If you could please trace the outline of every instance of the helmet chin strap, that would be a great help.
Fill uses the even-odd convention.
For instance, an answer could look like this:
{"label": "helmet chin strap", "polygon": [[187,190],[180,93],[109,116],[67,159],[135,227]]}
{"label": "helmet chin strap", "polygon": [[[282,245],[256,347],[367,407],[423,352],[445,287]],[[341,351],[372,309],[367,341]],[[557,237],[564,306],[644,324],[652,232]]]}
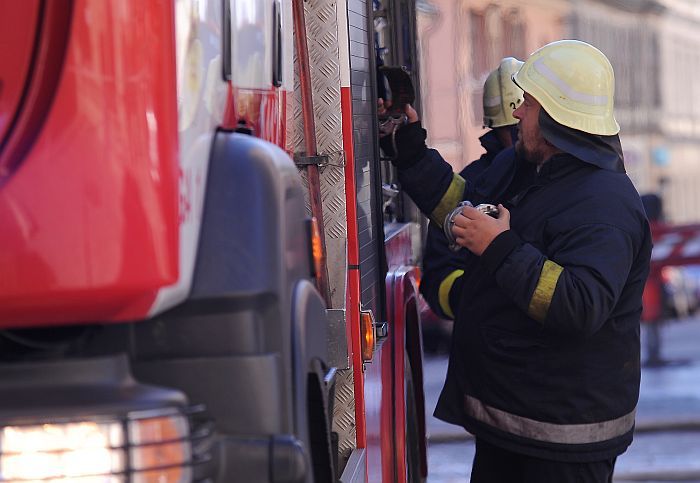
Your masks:
{"label": "helmet chin strap", "polygon": [[538,120],[541,133],[545,140],[558,149],[597,167],[613,171],[625,172],[624,157],[618,134],[607,136],[591,134],[576,130],[562,125],[553,120],[543,107],[540,111]]}

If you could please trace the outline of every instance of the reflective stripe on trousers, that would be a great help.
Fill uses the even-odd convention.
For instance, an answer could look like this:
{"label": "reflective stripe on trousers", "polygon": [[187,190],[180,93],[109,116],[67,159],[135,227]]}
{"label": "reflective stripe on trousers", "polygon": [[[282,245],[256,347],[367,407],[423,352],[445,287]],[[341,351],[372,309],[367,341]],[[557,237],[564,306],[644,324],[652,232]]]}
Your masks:
{"label": "reflective stripe on trousers", "polygon": [[615,419],[595,423],[577,424],[557,424],[538,421],[506,412],[489,406],[469,395],[464,395],[464,407],[467,414],[479,421],[508,433],[538,441],[563,444],[582,444],[603,442],[625,434],[633,428],[635,418],[636,408],[629,413]]}

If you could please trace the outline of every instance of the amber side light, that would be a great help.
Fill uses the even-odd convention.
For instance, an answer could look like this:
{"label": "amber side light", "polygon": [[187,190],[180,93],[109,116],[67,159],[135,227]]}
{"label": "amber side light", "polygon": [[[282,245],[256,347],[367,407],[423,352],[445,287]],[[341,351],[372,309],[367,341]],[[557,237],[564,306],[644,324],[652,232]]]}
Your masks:
{"label": "amber side light", "polygon": [[312,275],[315,279],[321,272],[323,253],[322,246],[318,222],[316,218],[312,217],[309,223],[310,228],[311,254],[312,269],[313,271]]}
{"label": "amber side light", "polygon": [[361,338],[361,344],[362,358],[364,362],[371,362],[375,347],[375,337],[374,318],[371,311],[361,311],[360,314]]}

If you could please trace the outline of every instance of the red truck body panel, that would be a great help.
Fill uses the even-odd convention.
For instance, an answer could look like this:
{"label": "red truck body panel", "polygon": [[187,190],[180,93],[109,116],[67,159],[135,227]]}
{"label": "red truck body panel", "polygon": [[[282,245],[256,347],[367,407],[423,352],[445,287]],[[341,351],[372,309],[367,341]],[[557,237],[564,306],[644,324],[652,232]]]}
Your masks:
{"label": "red truck body panel", "polygon": [[[40,132],[15,171],[0,188],[0,298],[0,328],[80,322],[138,319],[147,315],[158,289],[178,280],[178,147],[173,4],[165,0],[155,1],[125,0],[117,2],[74,1],[68,43],[59,83]],[[22,2],[13,2],[9,18],[17,18],[21,13],[29,23],[29,7]],[[26,73],[19,67],[14,76],[3,70],[3,80],[16,87]],[[12,103],[14,97],[4,98],[2,102]]]}
{"label": "red truck body panel", "polygon": [[682,225],[672,225],[657,221],[651,223],[651,229],[654,246],[651,259],[650,273],[644,288],[642,322],[657,322],[663,319],[663,292],[662,269],[667,266],[679,266],[700,264],[700,225],[696,224]]}
{"label": "red truck body panel", "polygon": [[28,0],[20,2],[6,2],[9,6],[0,18],[0,48],[3,53],[3,60],[0,64],[0,78],[2,82],[2,90],[0,94],[0,145],[4,144],[5,137],[21,102],[22,96],[30,69],[37,27],[40,1],[36,0]]}

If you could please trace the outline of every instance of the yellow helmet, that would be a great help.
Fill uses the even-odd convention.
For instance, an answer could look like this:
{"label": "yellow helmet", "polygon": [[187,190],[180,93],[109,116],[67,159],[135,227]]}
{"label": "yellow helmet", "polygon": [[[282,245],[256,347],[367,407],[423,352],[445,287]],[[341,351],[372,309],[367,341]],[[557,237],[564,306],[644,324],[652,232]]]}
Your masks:
{"label": "yellow helmet", "polygon": [[514,82],[537,100],[549,115],[559,124],[587,133],[599,135],[613,135],[618,133],[620,129],[613,113],[614,97],[614,74],[612,66],[606,56],[596,48],[585,42],[574,40],[561,40],[547,44],[533,53],[513,77]]}
{"label": "yellow helmet", "polygon": [[512,81],[512,75],[519,70],[524,63],[512,57],[507,57],[502,59],[498,68],[491,72],[485,81],[483,95],[484,126],[493,128],[517,124],[518,120],[513,117],[512,113],[520,104],[523,100],[523,91]]}

